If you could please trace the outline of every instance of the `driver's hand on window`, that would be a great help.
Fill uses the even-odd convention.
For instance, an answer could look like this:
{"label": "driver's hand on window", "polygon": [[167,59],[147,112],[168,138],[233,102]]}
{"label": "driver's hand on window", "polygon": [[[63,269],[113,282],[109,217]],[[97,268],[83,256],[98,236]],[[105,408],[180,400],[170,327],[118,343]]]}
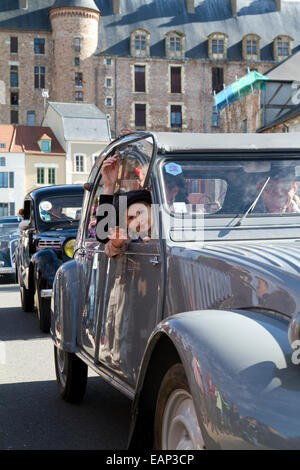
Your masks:
{"label": "driver's hand on window", "polygon": [[111,157],[107,158],[103,163],[102,170],[102,174],[104,185],[104,190],[103,194],[112,195],[114,194],[115,186],[117,180],[119,168],[119,156],[120,155],[116,154]]}

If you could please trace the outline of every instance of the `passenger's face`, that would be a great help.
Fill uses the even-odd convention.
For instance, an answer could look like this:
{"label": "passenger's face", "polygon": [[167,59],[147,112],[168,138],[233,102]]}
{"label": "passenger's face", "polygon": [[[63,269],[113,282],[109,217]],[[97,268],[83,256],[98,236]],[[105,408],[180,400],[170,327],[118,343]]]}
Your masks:
{"label": "passenger's face", "polygon": [[262,194],[262,199],[264,204],[271,213],[283,213],[290,204],[297,190],[298,184],[294,182],[284,181],[270,180],[266,186]]}
{"label": "passenger's face", "polygon": [[141,234],[147,234],[151,226],[151,206],[147,204],[141,202],[137,202],[130,205],[127,211],[127,221],[128,231],[132,233]]}

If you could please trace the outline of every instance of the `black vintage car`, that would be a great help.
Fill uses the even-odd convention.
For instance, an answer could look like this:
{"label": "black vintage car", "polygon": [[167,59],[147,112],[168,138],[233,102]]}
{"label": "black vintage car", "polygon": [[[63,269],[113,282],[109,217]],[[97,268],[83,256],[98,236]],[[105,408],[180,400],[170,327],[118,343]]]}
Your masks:
{"label": "black vintage car", "polygon": [[15,278],[15,250],[18,240],[20,232],[18,227],[21,220],[21,216],[14,216],[12,217],[0,217],[0,277],[3,276],[7,277],[10,276]]}
{"label": "black vintage car", "polygon": [[16,251],[16,276],[20,287],[21,301],[23,310],[28,312],[33,311],[36,305],[41,331],[48,332],[50,327],[50,305],[53,281],[56,271],[61,264],[72,258],[74,245],[80,218],[84,189],[79,185],[63,185],[61,186],[51,186],[37,189],[26,195],[23,209],[19,210],[23,218],[19,226],[21,234]]}

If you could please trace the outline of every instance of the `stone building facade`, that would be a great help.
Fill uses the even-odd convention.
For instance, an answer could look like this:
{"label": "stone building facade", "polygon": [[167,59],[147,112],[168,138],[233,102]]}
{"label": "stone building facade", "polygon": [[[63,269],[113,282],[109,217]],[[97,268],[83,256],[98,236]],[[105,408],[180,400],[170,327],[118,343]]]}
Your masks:
{"label": "stone building facade", "polygon": [[[0,10],[0,123],[29,124],[41,125],[44,114],[46,100],[62,102],[94,103],[110,118],[112,136],[118,135],[122,129],[140,129],[191,132],[254,132],[260,125],[259,118],[260,100],[257,92],[218,114],[214,106],[214,94],[252,69],[264,73],[282,60],[294,54],[300,46],[300,31],[298,27],[300,15],[300,3],[282,0],[154,0],[3,0]],[[43,89],[48,89],[48,95],[42,94]]]}

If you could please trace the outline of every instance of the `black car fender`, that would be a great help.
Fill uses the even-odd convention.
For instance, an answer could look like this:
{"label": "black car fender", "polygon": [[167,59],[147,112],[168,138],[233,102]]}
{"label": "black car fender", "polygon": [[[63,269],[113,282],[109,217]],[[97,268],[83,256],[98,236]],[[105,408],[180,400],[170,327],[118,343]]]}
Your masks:
{"label": "black car fender", "polygon": [[82,265],[74,260],[71,260],[62,264],[58,269],[55,276],[53,285],[51,303],[51,322],[50,333],[56,346],[69,352],[73,353],[77,351],[76,339],[77,335],[77,323],[84,304],[84,297],[82,285],[83,274],[78,271],[82,271]]}
{"label": "black car fender", "polygon": [[34,277],[37,284],[40,289],[52,289],[53,284],[55,275],[57,270],[62,263],[62,260],[58,258],[54,250],[48,249],[43,250],[39,251],[33,255],[31,260],[34,270]]}

